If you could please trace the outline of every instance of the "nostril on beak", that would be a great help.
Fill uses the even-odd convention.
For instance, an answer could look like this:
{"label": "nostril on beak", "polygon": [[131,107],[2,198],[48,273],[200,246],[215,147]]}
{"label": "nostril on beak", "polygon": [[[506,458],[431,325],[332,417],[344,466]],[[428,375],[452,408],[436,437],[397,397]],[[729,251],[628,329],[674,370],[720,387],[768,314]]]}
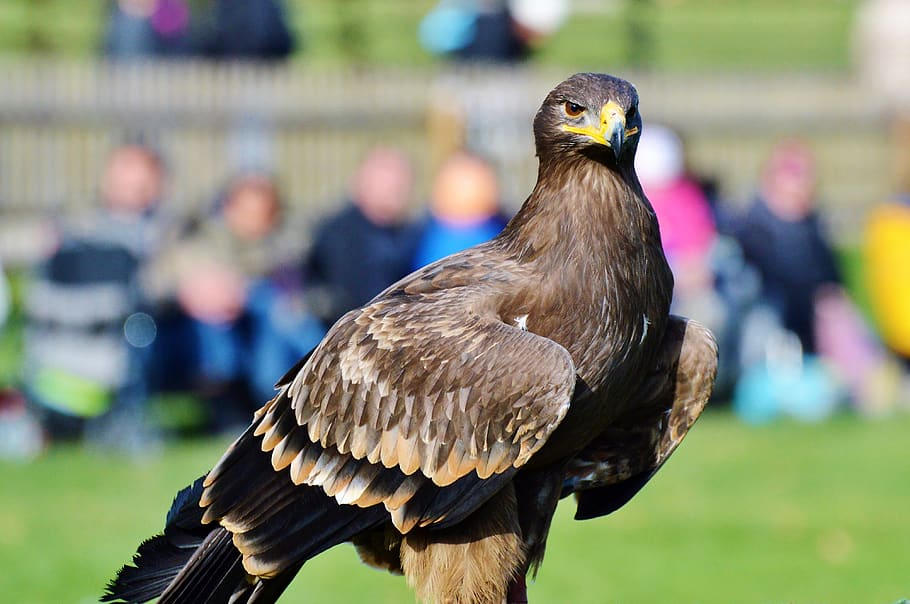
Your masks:
{"label": "nostril on beak", "polygon": [[614,109],[612,109],[603,115],[602,124],[605,125],[615,120],[620,116],[620,112]]}

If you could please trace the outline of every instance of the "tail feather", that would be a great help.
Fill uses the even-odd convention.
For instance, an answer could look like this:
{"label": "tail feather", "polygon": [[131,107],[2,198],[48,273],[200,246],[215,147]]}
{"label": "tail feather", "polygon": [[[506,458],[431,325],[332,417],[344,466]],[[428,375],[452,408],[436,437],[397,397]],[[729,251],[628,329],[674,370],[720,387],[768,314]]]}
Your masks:
{"label": "tail feather", "polygon": [[[124,566],[108,587],[108,591],[102,598],[102,602],[144,602],[159,596],[178,573],[192,555],[193,548],[186,550],[174,548],[162,535],[143,542],[132,562],[137,566]],[[155,567],[149,568],[145,565],[145,561],[155,559]]]}
{"label": "tail feather", "polygon": [[340,504],[320,487],[293,483],[289,471],[275,471],[271,462],[271,455],[262,451],[261,438],[253,436],[251,428],[234,445],[218,465],[231,468],[214,479],[208,478],[203,500],[206,505],[205,518],[216,520],[233,533],[234,546],[243,554],[245,568],[252,574],[274,581],[296,565],[339,543],[349,540],[359,532],[380,524],[389,517],[382,504],[366,508]]}
{"label": "tail feather", "polygon": [[115,579],[109,583],[100,601],[107,602],[141,603],[159,597],[190,559],[214,527],[201,525],[202,511],[198,504],[202,489],[203,477],[177,494],[167,516],[164,532],[143,542],[132,559],[132,564],[123,565]]}
{"label": "tail feather", "polygon": [[271,465],[270,455],[262,452],[259,438],[253,437],[249,430],[233,446],[227,457],[231,469],[204,487],[205,476],[178,494],[168,515],[164,532],[141,545],[131,564],[122,568],[102,599],[107,602],[138,603],[158,598],[160,604],[270,604],[276,601],[307,559],[387,520],[388,516],[382,504],[366,508],[340,504],[319,487],[294,484],[288,472],[276,472]]}
{"label": "tail feather", "polygon": [[256,583],[251,592],[242,599],[231,600],[230,604],[273,604],[288,586],[300,569],[303,563],[298,563],[270,581],[260,581]]}
{"label": "tail feather", "polygon": [[173,604],[193,602],[206,603],[214,603],[227,602],[230,596],[247,575],[242,566],[242,557],[233,545],[231,533],[222,528],[218,528],[210,533],[160,597],[159,604]]}

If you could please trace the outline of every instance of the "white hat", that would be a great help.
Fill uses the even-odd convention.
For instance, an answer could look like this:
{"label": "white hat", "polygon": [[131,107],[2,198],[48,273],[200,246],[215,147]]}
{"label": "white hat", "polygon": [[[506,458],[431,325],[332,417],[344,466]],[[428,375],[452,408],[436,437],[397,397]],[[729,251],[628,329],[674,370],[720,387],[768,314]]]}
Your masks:
{"label": "white hat", "polygon": [[569,0],[509,0],[508,5],[509,11],[513,19],[522,26],[540,35],[550,35],[562,26],[569,14]]}
{"label": "white hat", "polygon": [[682,143],[678,135],[668,127],[656,124],[650,124],[643,129],[638,146],[635,162],[636,171],[642,183],[651,186],[661,187],[680,177],[684,172],[685,168],[683,148]]}

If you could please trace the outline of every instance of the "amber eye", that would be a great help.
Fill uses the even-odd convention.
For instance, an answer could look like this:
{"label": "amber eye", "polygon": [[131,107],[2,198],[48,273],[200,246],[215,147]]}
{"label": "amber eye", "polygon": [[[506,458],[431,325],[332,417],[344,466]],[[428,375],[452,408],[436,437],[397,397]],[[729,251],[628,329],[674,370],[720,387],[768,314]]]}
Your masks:
{"label": "amber eye", "polygon": [[564,106],[564,110],[567,116],[574,118],[579,117],[585,111],[585,107],[575,103],[571,101],[565,101]]}

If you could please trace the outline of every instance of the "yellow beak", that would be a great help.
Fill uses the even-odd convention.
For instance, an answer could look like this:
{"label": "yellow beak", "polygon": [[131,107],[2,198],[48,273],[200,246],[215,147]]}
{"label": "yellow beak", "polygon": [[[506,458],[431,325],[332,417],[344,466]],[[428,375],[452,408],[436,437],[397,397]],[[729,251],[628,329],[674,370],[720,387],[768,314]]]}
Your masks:
{"label": "yellow beak", "polygon": [[637,127],[626,130],[626,118],[624,110],[615,102],[609,101],[601,108],[599,123],[597,127],[591,125],[583,127],[567,125],[561,127],[566,131],[585,135],[596,142],[612,149],[614,155],[618,160],[625,139],[638,131]]}

